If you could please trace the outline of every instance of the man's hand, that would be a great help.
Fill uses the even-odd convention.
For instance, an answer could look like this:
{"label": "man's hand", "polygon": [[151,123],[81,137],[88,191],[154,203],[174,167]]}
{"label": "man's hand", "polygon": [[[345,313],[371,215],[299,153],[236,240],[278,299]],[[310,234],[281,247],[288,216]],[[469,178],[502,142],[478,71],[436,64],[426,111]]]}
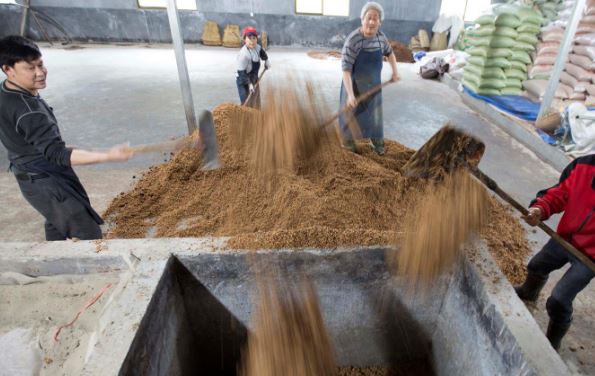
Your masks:
{"label": "man's hand", "polygon": [[107,151],[109,161],[125,161],[131,158],[134,153],[128,144],[120,144],[114,146]]}
{"label": "man's hand", "polygon": [[396,82],[400,80],[400,74],[399,76],[398,72],[393,72],[393,73],[390,80],[392,82]]}
{"label": "man's hand", "polygon": [[532,207],[528,209],[528,213],[527,215],[522,217],[526,222],[528,224],[531,226],[535,226],[539,224],[541,220],[542,212],[540,208],[536,207]]}
{"label": "man's hand", "polygon": [[268,58],[265,62],[265,67],[266,69],[270,69],[271,65],[270,61]]}
{"label": "man's hand", "polygon": [[255,88],[253,84],[251,82],[249,85],[249,92],[252,92],[250,93],[254,92]]}
{"label": "man's hand", "polygon": [[356,107],[357,105],[357,101],[355,97],[353,96],[348,95],[347,102],[347,106],[352,109]]}

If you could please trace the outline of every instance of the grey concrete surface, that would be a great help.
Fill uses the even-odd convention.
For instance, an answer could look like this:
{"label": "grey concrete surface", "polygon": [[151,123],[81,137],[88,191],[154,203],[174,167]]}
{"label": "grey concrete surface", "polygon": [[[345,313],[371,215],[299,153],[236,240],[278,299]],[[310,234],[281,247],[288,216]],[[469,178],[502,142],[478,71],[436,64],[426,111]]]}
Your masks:
{"label": "grey concrete surface", "polygon": [[[33,277],[54,273],[75,274],[117,270],[121,276],[120,283],[113,289],[95,327],[89,328],[94,334],[80,373],[85,375],[128,374],[162,375],[213,367],[226,366],[230,374],[234,374],[229,362],[235,363],[251,322],[256,277],[264,270],[278,269],[284,277],[279,280],[280,285],[293,283],[305,272],[313,282],[319,298],[322,315],[336,349],[339,364],[360,366],[379,365],[390,366],[409,361],[420,361],[429,354],[436,375],[556,375],[568,374],[566,367],[536,328],[536,324],[496,266],[485,246],[479,243],[473,245],[472,255],[451,276],[445,276],[439,287],[425,296],[412,297],[404,280],[392,278],[386,269],[383,248],[320,250],[231,251],[225,248],[225,238],[197,238],[191,239],[116,240],[99,242],[0,243],[0,272],[29,270]],[[190,345],[196,351],[193,358],[187,351]],[[114,263],[110,270],[107,259]]]}

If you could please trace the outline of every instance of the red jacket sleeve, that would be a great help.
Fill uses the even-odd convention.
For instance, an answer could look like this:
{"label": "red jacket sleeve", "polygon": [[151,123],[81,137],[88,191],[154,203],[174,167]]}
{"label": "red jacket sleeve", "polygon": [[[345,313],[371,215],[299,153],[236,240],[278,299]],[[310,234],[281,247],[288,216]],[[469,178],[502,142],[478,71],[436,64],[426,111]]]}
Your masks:
{"label": "red jacket sleeve", "polygon": [[530,207],[536,207],[541,209],[542,213],[542,220],[546,220],[552,215],[564,211],[568,200],[568,196],[574,180],[576,176],[574,169],[575,165],[571,164],[563,173],[558,184],[552,187],[538,193],[536,199],[531,202]]}

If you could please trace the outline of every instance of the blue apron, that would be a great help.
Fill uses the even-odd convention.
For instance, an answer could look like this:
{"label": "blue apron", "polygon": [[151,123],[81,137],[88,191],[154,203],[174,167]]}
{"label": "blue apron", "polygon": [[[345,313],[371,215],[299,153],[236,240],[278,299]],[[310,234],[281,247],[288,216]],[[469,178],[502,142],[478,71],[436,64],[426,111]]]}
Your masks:
{"label": "blue apron", "polygon": [[[380,47],[378,50],[369,52],[365,51],[360,51],[354,63],[351,76],[353,84],[353,90],[356,98],[360,95],[381,84],[381,72],[383,64],[383,55]],[[367,100],[361,103],[354,109],[353,114],[359,126],[363,138],[383,139],[382,93],[379,91]],[[345,140],[352,140],[353,136],[348,125],[350,114],[342,114],[339,118],[340,129]],[[347,104],[347,93],[342,82],[340,96],[340,110]]]}

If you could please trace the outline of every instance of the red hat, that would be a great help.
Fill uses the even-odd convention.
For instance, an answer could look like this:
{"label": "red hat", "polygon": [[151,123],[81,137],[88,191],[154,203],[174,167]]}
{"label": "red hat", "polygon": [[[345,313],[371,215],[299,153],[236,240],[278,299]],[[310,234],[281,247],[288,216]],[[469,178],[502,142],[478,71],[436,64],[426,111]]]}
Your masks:
{"label": "red hat", "polygon": [[243,38],[247,36],[258,36],[257,29],[251,26],[247,26],[243,29],[242,34],[242,36]]}

